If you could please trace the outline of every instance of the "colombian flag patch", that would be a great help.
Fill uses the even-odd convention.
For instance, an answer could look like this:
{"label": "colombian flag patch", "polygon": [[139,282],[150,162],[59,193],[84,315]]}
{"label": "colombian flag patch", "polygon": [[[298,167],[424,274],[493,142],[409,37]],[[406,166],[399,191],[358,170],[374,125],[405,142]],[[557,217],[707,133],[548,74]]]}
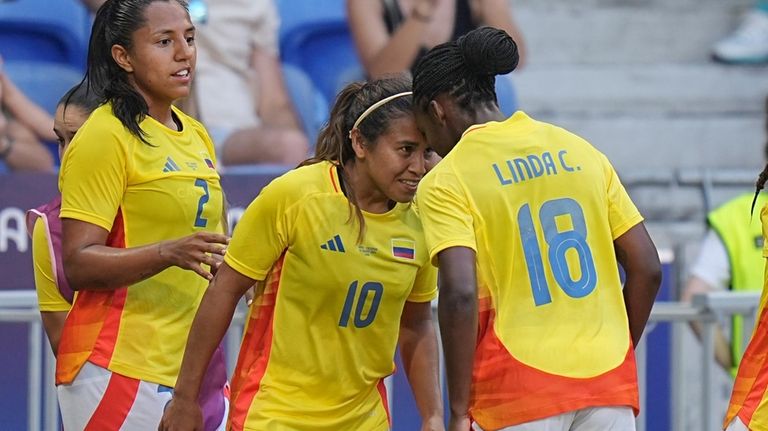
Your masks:
{"label": "colombian flag patch", "polygon": [[413,260],[415,259],[415,241],[406,239],[391,239],[392,248],[392,252],[393,256],[404,259]]}

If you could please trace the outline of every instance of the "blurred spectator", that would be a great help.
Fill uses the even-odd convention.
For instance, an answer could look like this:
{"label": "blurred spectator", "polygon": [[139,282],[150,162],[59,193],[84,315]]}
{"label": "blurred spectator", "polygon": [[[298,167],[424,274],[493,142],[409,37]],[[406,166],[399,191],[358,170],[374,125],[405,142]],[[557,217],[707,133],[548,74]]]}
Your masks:
{"label": "blurred spectator", "polygon": [[25,96],[3,71],[2,59],[0,56],[0,163],[12,171],[30,171],[53,172],[54,168],[53,156],[41,141],[56,141],[57,137],[53,132],[53,118],[48,113]]}
{"label": "blurred spectator", "polygon": [[754,7],[747,13],[738,28],[731,34],[714,45],[712,54],[714,59],[723,63],[736,64],[753,64],[768,63],[768,0],[756,0]]}
{"label": "blurred spectator", "polygon": [[[767,194],[759,194],[754,206],[758,212],[750,217],[755,192],[745,192],[711,211],[707,216],[708,230],[702,242],[699,255],[692,268],[681,299],[689,303],[694,295],[718,290],[747,291],[760,291],[762,287],[764,266],[762,229],[759,210],[768,200]],[[730,336],[726,336],[722,328],[717,329],[715,344],[715,358],[722,367],[734,375],[738,367],[744,346],[744,332],[751,333],[751,328],[744,328],[743,319],[735,315],[731,322]],[[698,337],[701,333],[701,327],[693,323],[692,328]],[[766,136],[768,136],[768,98],[766,100]],[[768,160],[768,142],[764,148],[765,156]]]}
{"label": "blurred spectator", "polygon": [[275,6],[271,0],[216,0],[207,2],[207,22],[197,24],[197,42],[198,53],[193,95],[185,109],[204,123],[214,140],[220,162],[225,165],[271,163],[294,165],[307,158],[308,143],[296,116],[284,83],[277,51],[278,18]]}
{"label": "blurred spectator", "polygon": [[412,69],[418,59],[429,49],[439,44],[455,39],[475,28],[485,25],[502,29],[512,36],[518,46],[520,54],[520,66],[525,62],[525,46],[523,37],[511,14],[507,0],[347,0],[347,7],[350,26],[359,56],[368,75],[373,78]]}

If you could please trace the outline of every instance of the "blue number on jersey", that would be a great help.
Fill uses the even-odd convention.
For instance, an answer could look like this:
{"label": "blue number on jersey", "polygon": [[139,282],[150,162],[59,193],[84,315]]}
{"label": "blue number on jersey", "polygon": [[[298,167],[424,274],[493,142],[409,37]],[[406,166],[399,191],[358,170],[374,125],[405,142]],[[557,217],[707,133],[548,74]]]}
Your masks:
{"label": "blue number on jersey", "polygon": [[[568,198],[546,201],[540,208],[539,219],[549,249],[548,260],[550,268],[558,285],[569,297],[580,298],[590,294],[595,289],[597,282],[596,270],[590,247],[586,240],[587,233],[583,210],[575,200]],[[517,217],[523,248],[535,305],[540,306],[551,302],[551,296],[544,270],[540,248],[529,204],[525,204],[520,210]],[[580,265],[581,277],[575,281],[571,276],[566,258],[568,249],[574,249],[577,253]],[[571,230],[560,232],[555,222],[557,216],[569,216],[573,227]]]}
{"label": "blue number on jersey", "polygon": [[207,218],[202,217],[203,209],[204,205],[209,201],[209,191],[207,182],[203,179],[196,179],[195,186],[203,189],[204,194],[200,198],[198,202],[198,207],[194,225],[196,227],[207,227]]}
{"label": "blue number on jersey", "polygon": [[[356,295],[358,285],[358,281],[354,281],[349,286],[344,305],[339,322],[339,326],[343,327],[347,327],[352,308],[354,304],[356,296],[357,296],[357,306],[355,307],[354,326],[358,328],[364,328],[370,325],[374,320],[376,316],[383,292],[383,284],[376,282],[368,282],[363,285],[360,291],[360,294]],[[374,295],[367,313],[364,310],[367,299],[371,291]],[[362,317],[365,313],[365,318]]]}

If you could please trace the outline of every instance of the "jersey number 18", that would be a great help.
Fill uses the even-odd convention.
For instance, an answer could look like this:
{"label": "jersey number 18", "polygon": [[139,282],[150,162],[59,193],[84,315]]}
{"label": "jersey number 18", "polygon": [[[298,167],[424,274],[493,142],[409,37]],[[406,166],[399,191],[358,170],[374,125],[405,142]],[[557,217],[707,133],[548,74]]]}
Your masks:
{"label": "jersey number 18", "polygon": [[[562,198],[544,202],[539,211],[539,222],[549,249],[547,257],[550,270],[560,288],[571,298],[580,298],[588,295],[596,288],[597,278],[596,270],[591,250],[586,240],[587,232],[583,209],[574,199]],[[529,204],[520,207],[517,217],[533,298],[536,306],[546,305],[552,301],[543,263],[541,249]],[[572,278],[566,257],[567,252],[572,249],[576,251],[581,275],[579,279]],[[569,216],[573,228],[565,231],[559,231],[555,219],[561,216]]]}

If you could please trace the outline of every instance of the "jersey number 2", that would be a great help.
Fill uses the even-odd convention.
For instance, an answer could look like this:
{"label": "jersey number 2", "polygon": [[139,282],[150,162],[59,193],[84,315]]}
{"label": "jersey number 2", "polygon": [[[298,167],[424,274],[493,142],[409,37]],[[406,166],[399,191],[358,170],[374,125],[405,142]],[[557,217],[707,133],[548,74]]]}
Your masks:
{"label": "jersey number 2", "polygon": [[195,186],[203,189],[204,194],[199,198],[197,212],[194,224],[195,227],[200,227],[202,228],[207,226],[207,219],[202,216],[204,206],[209,200],[209,191],[207,182],[203,179],[195,179]]}
{"label": "jersey number 2", "polygon": [[[368,282],[362,285],[359,295],[357,295],[358,281],[354,281],[349,286],[341,316],[340,315],[339,326],[343,327],[347,327],[352,313],[352,308],[355,307],[354,318],[354,326],[358,328],[364,328],[368,326],[372,323],[376,316],[383,292],[383,284],[376,282]],[[367,313],[363,313],[369,294],[374,294]],[[356,301],[358,304],[354,307]]]}
{"label": "jersey number 2", "polygon": [[[547,258],[552,273],[558,285],[571,298],[580,298],[589,295],[596,287],[597,279],[596,270],[591,250],[586,240],[587,233],[583,210],[576,200],[568,198],[546,201],[541,207],[539,213],[539,221],[549,250]],[[534,301],[536,306],[546,305],[552,301],[542,261],[541,250],[529,204],[525,204],[518,212],[517,219],[520,230],[523,249]],[[566,254],[571,248],[577,252],[581,276],[574,281],[569,270]],[[562,216],[569,216],[571,223],[571,230],[559,231],[555,219]]]}

